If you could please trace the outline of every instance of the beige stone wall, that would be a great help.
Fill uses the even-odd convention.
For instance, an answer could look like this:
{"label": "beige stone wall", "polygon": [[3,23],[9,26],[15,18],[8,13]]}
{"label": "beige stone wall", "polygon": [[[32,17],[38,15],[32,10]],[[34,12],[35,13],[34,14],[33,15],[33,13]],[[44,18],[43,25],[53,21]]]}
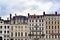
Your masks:
{"label": "beige stone wall", "polygon": [[[11,37],[11,33],[12,31],[14,35],[12,36],[15,37],[15,32],[20,32],[20,38],[21,36],[21,32],[23,32],[23,36],[25,37],[25,32],[27,32],[27,36],[29,32],[28,27],[28,25],[26,24],[11,24],[10,27],[10,35]],[[13,26],[13,31],[12,29]],[[16,29],[16,27],[17,27],[17,28]],[[18,34],[17,33],[17,35],[18,35]]]}

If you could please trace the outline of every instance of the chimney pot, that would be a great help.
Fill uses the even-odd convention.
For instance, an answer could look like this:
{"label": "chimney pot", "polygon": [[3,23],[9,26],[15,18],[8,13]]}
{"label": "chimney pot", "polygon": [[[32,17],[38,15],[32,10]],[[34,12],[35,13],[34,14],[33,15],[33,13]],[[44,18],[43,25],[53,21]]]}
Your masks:
{"label": "chimney pot", "polygon": [[0,18],[1,20],[1,16]]}
{"label": "chimney pot", "polygon": [[17,16],[16,13],[15,16]]}
{"label": "chimney pot", "polygon": [[45,11],[44,10],[43,15],[45,15]]}
{"label": "chimney pot", "polygon": [[55,13],[57,16],[57,11]]}
{"label": "chimney pot", "polygon": [[12,14],[10,14],[10,21],[12,18]]}
{"label": "chimney pot", "polygon": [[29,12],[28,15],[29,17]]}
{"label": "chimney pot", "polygon": [[6,19],[9,20],[9,18]]}

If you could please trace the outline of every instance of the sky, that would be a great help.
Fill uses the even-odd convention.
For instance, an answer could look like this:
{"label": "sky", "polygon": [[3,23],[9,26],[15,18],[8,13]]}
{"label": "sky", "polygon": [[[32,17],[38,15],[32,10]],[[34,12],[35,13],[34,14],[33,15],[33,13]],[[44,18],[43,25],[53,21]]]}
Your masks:
{"label": "sky", "polygon": [[51,13],[55,13],[56,10],[59,14],[60,12],[60,0],[0,0],[0,17],[4,18],[5,20],[8,16],[9,17],[10,12],[14,17],[15,13],[17,15],[23,15],[27,16],[29,14],[27,13],[33,14],[42,15],[44,10],[46,13],[47,14]]}

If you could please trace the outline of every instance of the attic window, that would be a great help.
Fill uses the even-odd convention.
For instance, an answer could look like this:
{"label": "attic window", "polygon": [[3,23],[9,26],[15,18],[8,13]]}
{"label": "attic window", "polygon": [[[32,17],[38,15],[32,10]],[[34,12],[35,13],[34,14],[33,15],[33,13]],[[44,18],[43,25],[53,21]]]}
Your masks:
{"label": "attic window", "polygon": [[1,22],[2,24],[2,21]]}

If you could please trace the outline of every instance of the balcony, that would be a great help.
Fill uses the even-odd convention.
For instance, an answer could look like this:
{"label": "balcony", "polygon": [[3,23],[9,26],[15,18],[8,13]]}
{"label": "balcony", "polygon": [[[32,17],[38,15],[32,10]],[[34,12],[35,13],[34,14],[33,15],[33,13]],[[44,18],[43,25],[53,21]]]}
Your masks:
{"label": "balcony", "polygon": [[45,36],[45,34],[27,34],[30,36]]}
{"label": "balcony", "polygon": [[29,30],[32,32],[43,32],[43,30]]}

